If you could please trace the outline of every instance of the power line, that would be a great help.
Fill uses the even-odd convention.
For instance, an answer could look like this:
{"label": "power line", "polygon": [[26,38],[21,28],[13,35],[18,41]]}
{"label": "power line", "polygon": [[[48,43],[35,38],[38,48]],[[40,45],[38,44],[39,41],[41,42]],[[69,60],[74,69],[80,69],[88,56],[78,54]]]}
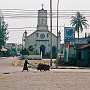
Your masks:
{"label": "power line", "polygon": [[[12,11],[16,10],[29,11],[39,11],[37,10],[25,9],[15,9],[11,8],[13,9],[0,9],[3,10],[9,10],[11,11],[14,10]],[[85,10],[81,10],[83,9],[79,10],[73,9],[74,10],[70,10],[64,9],[66,10],[58,10],[61,11],[90,11],[90,10],[86,10],[88,9]],[[55,11],[57,10],[53,10],[51,11]],[[51,10],[46,10],[49,11]]]}
{"label": "power line", "polygon": [[[26,29],[22,30],[24,29],[19,29],[17,30],[13,29],[11,30],[7,30],[11,32],[12,31],[16,32],[23,31],[25,31],[25,30]],[[30,30],[32,29],[30,29],[26,30],[27,31],[36,31],[36,29]],[[52,29],[52,31],[56,31],[56,29]],[[90,28],[86,28],[89,29],[90,29]]]}
{"label": "power line", "polygon": [[[36,12],[3,12],[3,14],[8,14],[6,15],[11,14],[12,15],[13,14],[17,14],[18,15],[19,14],[24,15],[22,14],[26,15],[24,14],[33,15],[38,15],[38,13]],[[76,12],[57,12],[61,15],[61,14],[64,15],[68,15],[66,14],[73,15],[74,14],[75,16]],[[86,14],[90,14],[90,12],[81,12],[79,13]],[[50,15],[49,11],[48,13],[47,11],[47,15]],[[52,14],[56,14],[56,12],[52,12]]]}
{"label": "power line", "polygon": [[[31,10],[17,9],[1,9],[3,13],[4,18],[37,18],[38,16],[38,10]],[[58,12],[59,18],[68,17],[74,16],[78,10],[59,10]],[[85,17],[90,17],[90,10],[79,10],[84,16],[85,14]],[[53,10],[52,13],[52,18],[56,18],[57,17],[57,13],[56,10]],[[50,17],[50,12],[48,9],[47,16],[49,19]]]}
{"label": "power line", "polygon": [[[11,19],[16,18],[36,18],[39,16],[35,15],[4,15],[4,18],[13,18]],[[65,18],[66,17],[71,18],[69,17],[75,16],[70,14],[64,15],[65,14],[57,16],[60,18]],[[86,18],[90,17],[90,14],[88,14],[83,16],[87,17]],[[52,18],[56,18],[56,15],[52,15]],[[50,18],[50,16],[46,16],[48,17],[47,18]],[[43,18],[41,17],[39,17],[39,18]],[[47,17],[43,17],[44,18],[46,18]]]}
{"label": "power line", "polygon": [[[38,10],[30,10],[18,9],[2,9],[0,10],[4,13],[36,13],[37,15]],[[76,13],[78,10],[59,10],[58,12],[61,13]],[[85,13],[90,13],[90,10],[79,10],[80,11],[78,12]],[[53,10],[52,13],[56,13],[57,11],[55,10]],[[48,11],[46,12],[50,14],[50,11]]]}
{"label": "power line", "polygon": [[[4,18],[13,18],[17,19],[22,18],[37,18],[38,16],[38,10],[32,10],[18,9],[1,9],[3,12]],[[70,17],[75,15],[78,10],[62,10],[58,10],[58,16],[59,18],[70,19]],[[90,10],[79,10],[81,13],[84,13],[84,16],[88,18],[89,18],[90,16]],[[57,18],[57,10],[52,10],[52,18]],[[24,28],[20,27],[22,28],[8,28],[9,30],[14,29],[20,29],[33,28],[37,28],[35,27],[22,27]],[[50,16],[50,10],[47,10],[47,18],[50,18],[49,14]],[[88,20],[89,20],[90,19],[88,19]]]}
{"label": "power line", "polygon": [[[21,29],[32,28],[38,28],[36,27],[17,27],[19,28],[15,27],[10,27],[7,29]],[[60,27],[65,27],[63,26],[57,26]],[[56,26],[51,26],[54,27],[58,27]],[[49,25],[48,27],[50,27]]]}
{"label": "power line", "polygon": [[[4,14],[15,14],[13,13],[17,14],[15,13],[20,14],[20,13],[25,14],[25,13],[28,14],[33,14],[31,15],[36,14],[36,16],[38,12],[34,11],[33,12],[31,11],[25,12],[27,11],[3,11]],[[77,12],[75,11],[58,11],[58,13],[62,14],[63,13],[67,14],[68,12],[70,14],[71,13],[75,14]],[[81,11],[81,13],[90,13],[90,10],[86,11]],[[52,14],[56,14],[56,11],[53,11]],[[48,12],[46,13],[50,15],[50,12]]]}

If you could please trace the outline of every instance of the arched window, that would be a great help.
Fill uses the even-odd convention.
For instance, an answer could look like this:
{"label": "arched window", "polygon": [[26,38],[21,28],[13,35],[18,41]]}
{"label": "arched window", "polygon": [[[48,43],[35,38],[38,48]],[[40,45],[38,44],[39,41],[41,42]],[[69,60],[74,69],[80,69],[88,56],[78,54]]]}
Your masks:
{"label": "arched window", "polygon": [[36,33],[36,37],[39,37],[39,33]]}
{"label": "arched window", "polygon": [[49,37],[49,33],[47,33],[47,39]]}

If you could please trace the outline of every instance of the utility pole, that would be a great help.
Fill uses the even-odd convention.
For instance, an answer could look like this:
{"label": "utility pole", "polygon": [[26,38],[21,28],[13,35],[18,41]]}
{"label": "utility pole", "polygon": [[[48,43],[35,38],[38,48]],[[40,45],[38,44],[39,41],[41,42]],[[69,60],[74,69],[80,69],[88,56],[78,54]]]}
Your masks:
{"label": "utility pole", "polygon": [[50,0],[50,52],[51,50],[50,55],[50,66],[52,66],[52,0]]}
{"label": "utility pole", "polygon": [[59,52],[61,55],[61,46],[60,48],[61,44],[61,34],[60,30],[58,34],[59,36],[59,40],[58,38],[59,42]]}
{"label": "utility pole", "polygon": [[58,0],[57,5],[57,59],[58,57],[58,32],[59,34],[58,29],[58,14],[59,4],[59,0]]}

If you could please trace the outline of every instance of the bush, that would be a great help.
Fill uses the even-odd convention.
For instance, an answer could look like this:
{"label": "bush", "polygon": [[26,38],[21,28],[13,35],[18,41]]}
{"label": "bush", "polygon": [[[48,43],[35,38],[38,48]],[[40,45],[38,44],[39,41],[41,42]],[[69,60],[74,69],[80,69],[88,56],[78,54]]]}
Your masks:
{"label": "bush", "polygon": [[29,51],[25,48],[21,50],[20,53],[20,54],[25,55],[29,55]]}
{"label": "bush", "polygon": [[56,66],[61,65],[61,61],[59,57],[58,56],[54,62],[56,65]]}

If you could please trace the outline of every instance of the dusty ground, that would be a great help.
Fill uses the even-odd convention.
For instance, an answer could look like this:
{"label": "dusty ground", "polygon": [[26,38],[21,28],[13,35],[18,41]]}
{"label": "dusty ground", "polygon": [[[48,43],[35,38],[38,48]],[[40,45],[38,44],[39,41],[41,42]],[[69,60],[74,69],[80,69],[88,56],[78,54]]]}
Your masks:
{"label": "dusty ground", "polygon": [[[0,60],[0,90],[90,90],[90,70],[88,69],[65,69],[53,70],[45,72],[40,72],[36,70],[30,69],[30,71],[29,72],[25,71],[26,72],[21,72],[22,68],[23,67],[18,67],[10,65],[12,59],[10,58],[8,59]],[[6,72],[8,72],[11,74],[2,74]]]}

